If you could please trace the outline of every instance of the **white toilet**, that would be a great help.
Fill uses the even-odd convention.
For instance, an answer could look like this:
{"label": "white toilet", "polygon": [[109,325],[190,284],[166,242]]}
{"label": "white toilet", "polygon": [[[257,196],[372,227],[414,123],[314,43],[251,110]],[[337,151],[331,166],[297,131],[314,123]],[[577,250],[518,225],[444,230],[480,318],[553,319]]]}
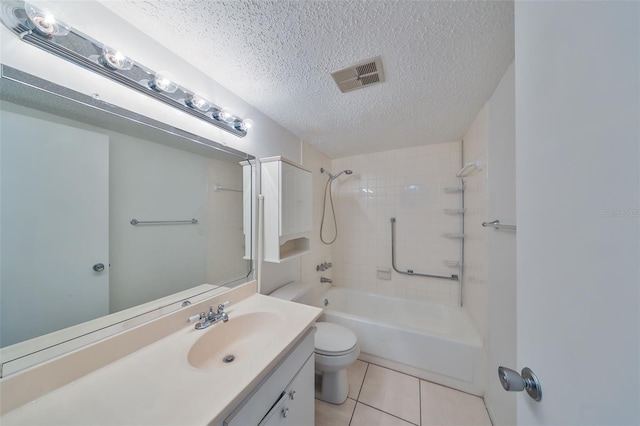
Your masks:
{"label": "white toilet", "polygon": [[[356,335],[350,330],[340,325],[327,322],[316,322],[317,330],[315,334],[315,359],[316,381],[316,398],[334,404],[341,404],[346,400],[349,389],[347,375],[347,368],[356,361],[360,353]],[[271,296],[287,300],[303,303],[310,303],[309,295],[314,285],[292,282],[283,286],[271,294]]]}

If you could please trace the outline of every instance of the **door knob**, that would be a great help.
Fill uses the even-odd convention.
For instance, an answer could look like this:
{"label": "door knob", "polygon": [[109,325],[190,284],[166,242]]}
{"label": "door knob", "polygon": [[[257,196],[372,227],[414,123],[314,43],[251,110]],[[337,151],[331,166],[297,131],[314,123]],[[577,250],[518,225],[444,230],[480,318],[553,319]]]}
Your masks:
{"label": "door knob", "polygon": [[105,267],[106,266],[102,263],[98,263],[93,265],[92,269],[97,272],[101,272],[104,271]]}
{"label": "door knob", "polygon": [[503,388],[507,391],[519,391],[526,390],[527,394],[533,399],[539,402],[542,398],[542,392],[540,383],[537,377],[532,370],[527,367],[523,368],[521,374],[511,369],[500,366],[498,369],[498,375]]}

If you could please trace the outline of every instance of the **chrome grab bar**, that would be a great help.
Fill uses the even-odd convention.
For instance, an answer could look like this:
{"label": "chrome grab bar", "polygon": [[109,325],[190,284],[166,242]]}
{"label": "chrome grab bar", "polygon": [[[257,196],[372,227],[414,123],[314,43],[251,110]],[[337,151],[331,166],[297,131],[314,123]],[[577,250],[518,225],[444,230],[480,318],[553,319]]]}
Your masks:
{"label": "chrome grab bar", "polygon": [[517,226],[513,225],[507,225],[501,224],[499,220],[493,220],[495,221],[487,222],[483,222],[482,225],[484,227],[492,227],[496,229],[500,229],[511,230],[515,231]]}
{"label": "chrome grab bar", "polygon": [[413,270],[409,269],[406,271],[401,271],[396,268],[395,263],[395,226],[396,218],[390,218],[391,224],[392,259],[392,266],[394,270],[398,273],[405,275],[427,277],[443,279],[458,281],[458,275],[454,275],[446,276],[427,274],[414,272]]}
{"label": "chrome grab bar", "polygon": [[130,222],[130,224],[135,226],[138,225],[145,225],[149,224],[154,225],[158,225],[179,224],[197,224],[198,220],[197,219],[185,220],[163,221],[140,221],[134,218]]}

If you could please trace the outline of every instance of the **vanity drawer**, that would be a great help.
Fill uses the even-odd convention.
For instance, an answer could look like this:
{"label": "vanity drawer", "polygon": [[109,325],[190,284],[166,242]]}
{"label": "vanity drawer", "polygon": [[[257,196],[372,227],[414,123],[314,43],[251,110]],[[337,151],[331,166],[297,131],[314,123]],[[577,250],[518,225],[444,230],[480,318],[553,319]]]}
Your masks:
{"label": "vanity drawer", "polygon": [[315,363],[315,359],[312,354],[307,360],[302,368],[293,380],[285,390],[282,396],[258,426],[314,426],[314,398],[315,398],[313,385],[309,386],[309,382],[314,380]]}

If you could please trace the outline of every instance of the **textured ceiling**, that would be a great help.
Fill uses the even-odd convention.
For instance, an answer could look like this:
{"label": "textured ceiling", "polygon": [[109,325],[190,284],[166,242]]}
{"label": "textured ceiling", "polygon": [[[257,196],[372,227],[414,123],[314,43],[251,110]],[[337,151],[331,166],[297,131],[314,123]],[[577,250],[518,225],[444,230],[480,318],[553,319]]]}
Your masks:
{"label": "textured ceiling", "polygon": [[[252,1],[134,0],[102,3],[107,7],[148,34],[292,132],[332,158],[351,155],[460,139],[491,94],[514,57],[513,3],[509,1],[364,1],[342,0],[318,1]],[[378,55],[382,57],[386,82],[343,94],[338,89],[330,75],[332,71]]]}

